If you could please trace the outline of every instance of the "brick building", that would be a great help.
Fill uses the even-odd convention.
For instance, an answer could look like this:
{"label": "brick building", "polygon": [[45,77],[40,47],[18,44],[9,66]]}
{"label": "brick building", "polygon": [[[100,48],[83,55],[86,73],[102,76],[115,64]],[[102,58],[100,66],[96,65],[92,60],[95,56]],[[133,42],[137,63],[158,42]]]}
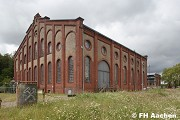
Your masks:
{"label": "brick building", "polygon": [[161,85],[161,75],[156,73],[148,73],[147,76],[147,86],[150,87],[156,87]]}
{"label": "brick building", "polygon": [[38,14],[36,14],[32,23],[26,32],[26,34],[16,53],[14,57],[14,77],[16,81],[37,81],[38,89],[45,89],[45,92],[65,93],[70,90],[71,92],[75,92],[79,93],[83,91],[89,91],[94,92],[97,90],[106,89],[110,88],[124,90],[140,90],[147,87],[147,58],[133,51],[96,31],[89,27],[83,24],[83,20],[82,18],[62,20],[52,20],[48,17],[42,17]]}

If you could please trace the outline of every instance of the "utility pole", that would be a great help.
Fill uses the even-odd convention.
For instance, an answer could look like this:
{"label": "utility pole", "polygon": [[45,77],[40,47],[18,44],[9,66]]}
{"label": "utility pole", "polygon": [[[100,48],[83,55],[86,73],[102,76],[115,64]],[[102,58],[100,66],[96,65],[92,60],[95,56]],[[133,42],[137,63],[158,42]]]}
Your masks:
{"label": "utility pole", "polygon": [[149,67],[149,75],[150,73],[150,63],[148,67]]}

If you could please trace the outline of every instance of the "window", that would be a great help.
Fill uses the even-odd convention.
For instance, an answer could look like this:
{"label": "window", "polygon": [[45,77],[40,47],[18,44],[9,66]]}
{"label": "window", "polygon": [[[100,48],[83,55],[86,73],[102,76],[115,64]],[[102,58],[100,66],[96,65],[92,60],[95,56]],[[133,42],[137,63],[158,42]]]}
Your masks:
{"label": "window", "polygon": [[28,63],[27,62],[26,53],[24,56],[24,64]]}
{"label": "window", "polygon": [[115,52],[115,56],[114,54],[115,59],[118,59],[118,52]]}
{"label": "window", "polygon": [[107,54],[107,51],[105,47],[103,46],[101,49],[102,54],[105,55]]}
{"label": "window", "polygon": [[52,52],[52,46],[50,41],[48,44],[48,54],[51,54]]}
{"label": "window", "polygon": [[41,57],[44,56],[44,41],[45,40],[41,39],[41,51],[40,49],[41,55],[40,53]]}
{"label": "window", "polygon": [[73,82],[74,78],[74,71],[73,58],[71,55],[68,60],[68,78],[69,76],[68,80],[69,82]]}
{"label": "window", "polygon": [[117,85],[118,83],[118,66],[119,65],[115,64],[114,71],[114,84]]}
{"label": "window", "polygon": [[138,69],[137,74],[137,82],[140,83],[139,76],[140,76],[139,73],[140,73]]}
{"label": "window", "polygon": [[41,64],[41,70],[40,75],[41,73],[40,77],[41,83],[42,85],[44,81],[44,66],[45,65]]}
{"label": "window", "polygon": [[90,82],[90,58],[89,57],[85,57],[85,80],[86,82]]}
{"label": "window", "polygon": [[52,81],[52,65],[50,61],[48,64],[48,83],[49,85]]}
{"label": "window", "polygon": [[56,82],[59,83],[61,82],[61,63],[60,59],[57,60],[57,64],[56,67],[57,65],[56,72]]}
{"label": "window", "polygon": [[34,70],[34,81],[37,81],[37,67],[35,65]]}
{"label": "window", "polygon": [[131,62],[132,66],[134,63],[134,59],[132,57]]}
{"label": "window", "polygon": [[85,48],[88,50],[92,49],[91,48],[91,42],[88,40],[86,40],[85,43]]}
{"label": "window", "polygon": [[20,61],[22,58],[22,52],[20,52],[20,56],[19,54],[20,57]]}
{"label": "window", "polygon": [[60,51],[61,49],[61,43],[59,43],[61,42],[57,43],[56,48],[57,51]]}
{"label": "window", "polygon": [[131,82],[134,86],[135,83],[134,74],[134,69],[132,67],[131,72]]}
{"label": "window", "polygon": [[124,79],[124,84],[128,83],[127,82],[127,70],[126,66],[124,66],[123,71],[124,75],[123,73]]}
{"label": "window", "polygon": [[37,42],[35,42],[34,47],[34,59],[37,59],[38,53],[38,49]]}
{"label": "window", "polygon": [[29,61],[31,61],[32,55],[31,45],[29,48]]}
{"label": "window", "polygon": [[139,61],[137,61],[137,67],[139,67]]}
{"label": "window", "polygon": [[24,80],[27,81],[27,77],[26,68],[24,71]]}
{"label": "window", "polygon": [[31,68],[29,68],[28,75],[28,81],[32,81],[31,78]]}
{"label": "window", "polygon": [[125,54],[123,59],[125,63],[127,62],[127,58]]}
{"label": "window", "polygon": [[34,35],[34,37],[37,37],[37,30],[35,30]]}

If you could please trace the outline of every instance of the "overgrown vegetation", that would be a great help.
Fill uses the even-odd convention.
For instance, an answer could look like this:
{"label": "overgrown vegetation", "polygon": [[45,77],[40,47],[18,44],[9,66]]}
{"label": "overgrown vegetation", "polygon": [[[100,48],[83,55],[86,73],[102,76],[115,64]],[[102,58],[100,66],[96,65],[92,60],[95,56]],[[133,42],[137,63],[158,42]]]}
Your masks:
{"label": "overgrown vegetation", "polygon": [[175,66],[168,68],[164,69],[162,75],[162,80],[165,80],[168,84],[169,89],[170,88],[173,87],[177,88],[175,87],[180,86],[180,63],[178,64],[175,65]]}
{"label": "overgrown vegetation", "polygon": [[178,118],[180,114],[180,89],[154,89],[147,91],[129,92],[123,91],[111,93],[107,92],[108,93],[90,93],[80,94],[75,97],[71,99],[65,99],[57,100],[53,102],[47,102],[43,104],[43,102],[39,102],[39,103],[31,106],[27,106],[23,108],[19,108],[15,107],[11,108],[2,108],[0,114],[0,119],[7,120],[11,120],[15,119],[20,120],[58,120],[56,119],[65,120],[120,120],[120,119],[124,120],[135,119],[131,117],[133,113],[155,113],[164,114],[162,113],[171,114],[176,114]]}
{"label": "overgrown vegetation", "polygon": [[11,79],[12,81],[14,74],[14,68],[13,55],[11,54],[7,54],[1,55],[0,53],[0,86],[8,86],[9,82],[10,82]]}

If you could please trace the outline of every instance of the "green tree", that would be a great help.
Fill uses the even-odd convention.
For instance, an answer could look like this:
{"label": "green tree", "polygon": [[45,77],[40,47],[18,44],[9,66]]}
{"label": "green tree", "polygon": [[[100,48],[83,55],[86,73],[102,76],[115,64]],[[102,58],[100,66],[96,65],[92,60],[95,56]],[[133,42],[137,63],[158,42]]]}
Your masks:
{"label": "green tree", "polygon": [[13,55],[11,54],[3,54],[5,55],[0,54],[0,86],[1,86],[10,82],[10,80],[12,80],[14,75],[14,71],[13,73],[14,70],[14,68]]}
{"label": "green tree", "polygon": [[163,71],[162,75],[162,79],[164,80],[168,83],[168,87],[175,87],[175,88],[180,85],[180,63],[178,64],[177,64],[174,66],[169,68],[165,68]]}

